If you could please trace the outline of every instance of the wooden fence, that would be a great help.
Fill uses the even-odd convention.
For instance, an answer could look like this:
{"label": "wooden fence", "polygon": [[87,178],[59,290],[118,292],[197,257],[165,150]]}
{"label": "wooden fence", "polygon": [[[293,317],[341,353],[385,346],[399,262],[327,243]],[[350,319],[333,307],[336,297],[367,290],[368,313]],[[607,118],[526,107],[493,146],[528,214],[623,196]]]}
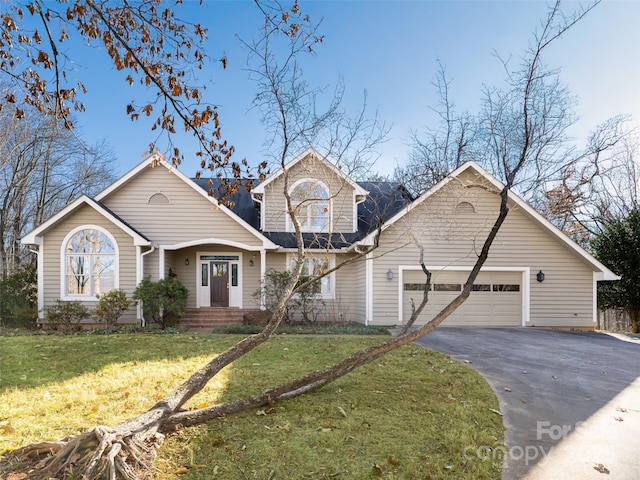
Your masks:
{"label": "wooden fence", "polygon": [[626,311],[619,309],[610,309],[606,310],[599,310],[598,315],[597,330],[604,330],[614,332],[624,332],[628,333],[632,332],[630,315]]}

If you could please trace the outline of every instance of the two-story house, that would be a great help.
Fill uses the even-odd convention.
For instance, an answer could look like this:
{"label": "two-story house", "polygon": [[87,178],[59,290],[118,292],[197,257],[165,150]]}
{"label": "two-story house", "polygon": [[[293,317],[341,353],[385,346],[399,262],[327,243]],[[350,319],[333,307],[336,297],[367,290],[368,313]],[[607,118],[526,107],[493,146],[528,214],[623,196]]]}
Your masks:
{"label": "two-story house", "polygon": [[[78,300],[94,306],[96,295],[117,287],[130,294],[144,277],[156,280],[174,272],[189,291],[188,306],[192,311],[219,308],[237,312],[260,308],[261,298],[255,295],[269,270],[286,270],[297,247],[294,229],[283,192],[287,191],[304,238],[309,272],[318,272],[349,259],[354,261],[321,279],[316,293],[332,316],[371,325],[402,325],[423,295],[424,278],[419,265],[421,254],[426,266],[433,272],[431,302],[418,323],[424,322],[458,293],[498,212],[500,183],[474,162],[466,163],[418,198],[413,199],[400,184],[389,182],[356,182],[311,148],[251,189],[238,189],[226,207],[215,198],[216,181],[190,178],[158,156],[147,159],[94,198],[82,196],[21,239],[37,253],[39,310],[58,300]],[[510,211],[468,301],[445,323],[451,325],[594,328],[596,319],[596,282],[619,278],[515,195],[510,194]],[[120,322],[144,322],[142,309],[133,307]]]}

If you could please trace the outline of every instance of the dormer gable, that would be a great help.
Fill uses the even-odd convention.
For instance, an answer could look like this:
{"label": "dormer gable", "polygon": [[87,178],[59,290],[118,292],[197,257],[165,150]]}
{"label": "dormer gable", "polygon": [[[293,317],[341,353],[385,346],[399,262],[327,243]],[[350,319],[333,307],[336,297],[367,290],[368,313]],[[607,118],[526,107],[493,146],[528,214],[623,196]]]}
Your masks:
{"label": "dormer gable", "polygon": [[294,228],[290,218],[287,214],[286,200],[284,194],[286,188],[294,203],[293,207],[296,213],[302,231],[309,233],[352,233],[357,231],[357,205],[365,200],[369,192],[360,186],[341,170],[313,149],[309,148],[279,169],[262,183],[252,189],[251,194],[253,199],[260,204],[261,214],[261,230],[268,232],[293,232]]}

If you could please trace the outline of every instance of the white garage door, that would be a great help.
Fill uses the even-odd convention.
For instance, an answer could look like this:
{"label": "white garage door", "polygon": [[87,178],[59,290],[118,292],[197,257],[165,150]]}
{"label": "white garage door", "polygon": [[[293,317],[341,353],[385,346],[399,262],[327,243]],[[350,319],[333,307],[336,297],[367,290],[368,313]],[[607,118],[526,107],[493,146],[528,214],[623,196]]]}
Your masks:
{"label": "white garage door", "polygon": [[[522,276],[521,272],[480,272],[469,297],[463,305],[444,321],[442,325],[451,326],[522,326]],[[429,293],[429,303],[415,324],[424,324],[440,311],[461,292],[463,284],[468,276],[468,272],[437,271],[433,272],[431,289]],[[425,275],[420,271],[405,271],[403,277],[403,323],[407,322],[412,312],[411,302],[412,298],[416,308],[420,304],[424,290]]]}

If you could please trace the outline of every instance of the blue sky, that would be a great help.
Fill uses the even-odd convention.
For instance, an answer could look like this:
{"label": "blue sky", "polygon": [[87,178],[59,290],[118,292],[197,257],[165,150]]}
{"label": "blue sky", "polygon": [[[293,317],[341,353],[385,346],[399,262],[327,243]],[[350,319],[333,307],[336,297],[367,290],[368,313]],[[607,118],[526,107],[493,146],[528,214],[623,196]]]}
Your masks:
{"label": "blue sky", "polygon": [[[316,20],[322,19],[321,31],[326,38],[313,57],[305,60],[305,73],[310,83],[321,86],[333,85],[341,75],[346,87],[345,104],[355,112],[367,90],[369,108],[391,127],[388,141],[380,148],[381,158],[373,169],[388,174],[408,157],[410,132],[435,122],[430,108],[437,100],[432,84],[439,59],[446,67],[447,75],[452,78],[451,95],[458,109],[474,112],[479,105],[483,85],[496,85],[503,79],[503,69],[494,52],[505,58],[520,55],[527,46],[532,32],[546,13],[546,3],[541,1],[301,1],[301,7]],[[605,0],[549,50],[545,59],[550,66],[561,69],[561,78],[576,97],[579,121],[571,132],[581,141],[596,125],[617,114],[633,114],[637,125],[640,114],[640,1]],[[218,105],[225,138],[236,148],[236,161],[245,158],[253,165],[261,161],[265,136],[257,111],[250,106],[257,86],[249,80],[246,68],[246,52],[235,35],[249,39],[258,31],[260,17],[252,2],[216,1],[203,6],[187,0],[182,17],[196,19],[210,29],[206,52],[213,57],[227,56],[229,63],[224,71],[215,63],[200,78],[208,84],[205,100]],[[106,139],[117,156],[117,173],[123,173],[139,163],[152,136],[144,122],[131,122],[124,113],[126,105],[139,94],[124,83],[124,74],[109,67],[104,52],[93,50],[76,59],[89,93],[85,100],[87,112],[77,116],[82,136],[90,142]],[[188,136],[176,141],[187,156],[196,149]],[[198,169],[194,158],[180,168],[191,176]],[[568,12],[578,6],[578,2],[567,2],[563,8]]]}

